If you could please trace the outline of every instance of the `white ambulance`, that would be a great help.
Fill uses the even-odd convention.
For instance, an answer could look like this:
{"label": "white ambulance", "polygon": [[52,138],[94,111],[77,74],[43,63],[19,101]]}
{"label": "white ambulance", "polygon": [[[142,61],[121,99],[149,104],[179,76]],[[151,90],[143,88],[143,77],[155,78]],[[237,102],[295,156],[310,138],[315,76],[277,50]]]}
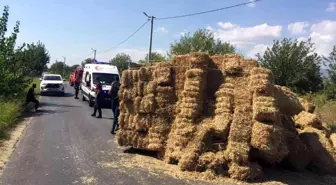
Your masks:
{"label": "white ambulance", "polygon": [[90,107],[94,106],[95,97],[96,79],[98,76],[102,85],[104,96],[104,100],[106,100],[102,103],[105,104],[109,106],[111,105],[111,98],[108,94],[109,89],[110,90],[112,82],[113,82],[116,76],[120,78],[119,72],[117,67],[113,65],[107,64],[85,64],[82,79],[81,88],[82,100],[84,101],[88,101]]}

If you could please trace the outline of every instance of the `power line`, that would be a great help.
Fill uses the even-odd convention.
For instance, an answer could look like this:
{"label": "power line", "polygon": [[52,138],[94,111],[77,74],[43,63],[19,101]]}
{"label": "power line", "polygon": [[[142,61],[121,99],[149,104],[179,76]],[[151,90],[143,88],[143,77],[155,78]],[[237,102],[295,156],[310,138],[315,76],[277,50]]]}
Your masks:
{"label": "power line", "polygon": [[200,12],[188,14],[175,16],[166,17],[160,18],[155,18],[158,20],[163,20],[179,18],[187,17],[192,16],[203,14],[219,11],[227,9],[229,9],[242,6],[254,3],[259,1],[263,1],[261,0],[253,0],[255,1],[251,1],[243,3],[238,4],[225,7],[211,10]]}
{"label": "power line", "polygon": [[101,53],[103,53],[111,50],[119,46],[125,42],[133,36],[142,28],[147,24],[149,20],[148,20],[144,23],[135,31],[129,36],[124,40],[118,44],[114,46],[113,47],[106,50]]}

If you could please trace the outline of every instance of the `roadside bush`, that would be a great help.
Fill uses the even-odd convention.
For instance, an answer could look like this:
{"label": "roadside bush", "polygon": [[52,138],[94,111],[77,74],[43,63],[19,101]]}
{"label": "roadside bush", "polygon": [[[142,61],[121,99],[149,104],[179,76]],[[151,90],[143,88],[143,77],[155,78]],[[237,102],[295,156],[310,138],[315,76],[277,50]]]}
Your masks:
{"label": "roadside bush", "polygon": [[6,137],[6,130],[16,124],[20,118],[20,116],[22,112],[22,101],[11,101],[0,99],[0,111],[1,109],[0,116],[0,138],[2,138]]}

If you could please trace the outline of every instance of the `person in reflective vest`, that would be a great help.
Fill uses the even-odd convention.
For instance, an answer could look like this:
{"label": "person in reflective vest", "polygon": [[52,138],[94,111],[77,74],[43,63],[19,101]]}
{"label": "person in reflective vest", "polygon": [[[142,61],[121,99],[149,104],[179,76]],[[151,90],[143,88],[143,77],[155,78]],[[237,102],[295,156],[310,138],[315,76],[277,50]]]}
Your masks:
{"label": "person in reflective vest", "polygon": [[75,73],[76,76],[75,83],[74,89],[75,87],[75,97],[73,98],[78,99],[80,99],[78,97],[79,89],[80,81],[79,74],[76,75]]}
{"label": "person in reflective vest", "polygon": [[103,95],[102,92],[102,85],[100,81],[100,78],[97,77],[96,80],[96,86],[95,90],[96,96],[95,100],[94,111],[92,115],[91,116],[95,117],[96,115],[97,110],[98,112],[98,116],[95,118],[102,118],[102,112],[101,107]]}

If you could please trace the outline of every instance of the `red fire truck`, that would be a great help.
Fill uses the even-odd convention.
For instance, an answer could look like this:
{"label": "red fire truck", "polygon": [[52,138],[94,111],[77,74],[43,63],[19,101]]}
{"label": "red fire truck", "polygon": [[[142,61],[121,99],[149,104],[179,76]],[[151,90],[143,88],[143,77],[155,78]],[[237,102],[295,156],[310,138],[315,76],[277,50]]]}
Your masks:
{"label": "red fire truck", "polygon": [[76,79],[80,80],[79,81],[80,84],[82,78],[83,72],[83,68],[79,67],[74,71],[72,72],[71,73],[69,77],[69,82],[72,87],[75,83]]}

